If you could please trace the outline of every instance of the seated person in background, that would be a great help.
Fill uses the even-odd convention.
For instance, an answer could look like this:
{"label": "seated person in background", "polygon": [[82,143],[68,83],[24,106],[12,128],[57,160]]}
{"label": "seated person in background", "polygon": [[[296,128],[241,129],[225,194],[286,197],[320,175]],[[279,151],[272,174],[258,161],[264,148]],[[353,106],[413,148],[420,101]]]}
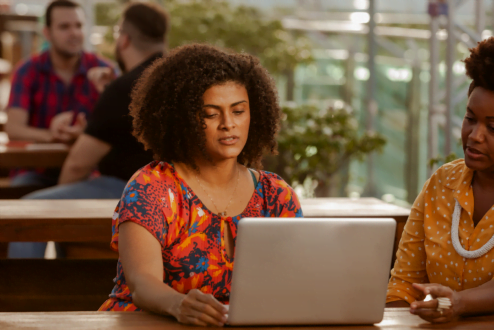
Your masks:
{"label": "seated person in background", "polygon": [[[125,74],[115,80],[107,86],[96,105],[85,132],[79,137],[71,149],[62,169],[58,186],[40,190],[23,197],[25,199],[107,199],[120,198],[127,181],[137,170],[153,160],[153,153],[145,150],[143,145],[132,135],[132,119],[129,114],[130,94],[133,86],[143,71],[157,59],[163,56],[167,31],[167,14],[157,6],[141,3],[130,4],[123,13],[119,36],[116,41],[116,56]],[[9,258],[30,258],[43,257],[46,243],[22,243],[9,243]],[[88,178],[96,166],[102,175],[92,178]],[[103,85],[100,81],[95,85]]]}
{"label": "seated person in background", "polygon": [[238,223],[245,217],[302,217],[299,201],[292,188],[276,174],[259,170],[263,153],[276,153],[275,135],[279,126],[280,110],[275,86],[272,79],[256,58],[245,54],[229,54],[211,46],[194,44],[178,48],[146,70],[132,94],[131,113],[134,118],[134,134],[145,146],[153,151],[156,160],[137,172],[129,181],[115,212],[113,226],[112,248],[120,252],[114,288],[108,300],[100,307],[100,311],[131,311],[144,310],[174,316],[179,322],[198,325],[221,325],[225,324],[230,291]]}
{"label": "seated person in background", "polygon": [[[405,227],[388,287],[387,307],[410,307],[410,311],[428,321],[435,322],[448,322],[459,316],[494,312],[494,205],[494,74],[494,37],[479,43],[477,47],[471,49],[470,57],[465,60],[467,75],[473,80],[470,86],[468,103],[462,127],[462,140],[465,158],[457,160],[443,166],[426,182],[422,191],[415,201]],[[438,309],[438,298],[450,298],[452,305],[450,309]],[[428,301],[422,301],[428,293],[435,299]]]}
{"label": "seated person in background", "polygon": [[[43,34],[50,43],[49,50],[34,56],[20,65],[14,73],[12,79],[12,85],[8,107],[8,121],[5,128],[10,140],[21,140],[39,142],[58,142],[71,143],[82,133],[86,125],[86,117],[91,113],[99,95],[94,85],[88,80],[87,73],[90,68],[109,65],[92,53],[87,53],[82,50],[84,39],[84,12],[77,3],[67,0],[57,0],[50,3],[46,10],[45,23]],[[59,171],[16,171],[12,175],[11,186],[31,185],[50,186],[56,184],[58,177]]]}

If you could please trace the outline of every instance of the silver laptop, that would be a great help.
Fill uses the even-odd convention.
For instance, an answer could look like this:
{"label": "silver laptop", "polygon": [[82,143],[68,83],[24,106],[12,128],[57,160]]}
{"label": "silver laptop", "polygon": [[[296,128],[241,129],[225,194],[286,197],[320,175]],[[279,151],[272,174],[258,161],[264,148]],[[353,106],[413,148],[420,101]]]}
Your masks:
{"label": "silver laptop", "polygon": [[228,321],[228,325],[306,325],[329,324],[371,324],[380,322],[383,317],[396,225],[394,219],[376,218],[244,218],[239,223],[231,291]]}

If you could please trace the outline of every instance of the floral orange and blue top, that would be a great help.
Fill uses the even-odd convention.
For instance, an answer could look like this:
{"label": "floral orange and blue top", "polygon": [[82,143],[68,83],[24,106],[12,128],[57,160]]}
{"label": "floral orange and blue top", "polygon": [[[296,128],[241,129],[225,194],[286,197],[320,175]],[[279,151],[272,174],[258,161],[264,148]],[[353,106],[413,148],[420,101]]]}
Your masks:
{"label": "floral orange and blue top", "polygon": [[[111,248],[118,252],[118,225],[128,220],[138,224],[149,231],[161,244],[164,273],[163,282],[184,295],[192,289],[198,289],[205,293],[211,294],[224,304],[228,305],[234,259],[229,257],[225,250],[224,235],[225,226],[229,225],[235,245],[237,233],[237,225],[244,217],[303,217],[300,204],[292,188],[279,175],[259,170],[260,176],[251,199],[243,212],[235,217],[220,217],[206,208],[183,179],[179,175],[171,164],[155,161],[138,171],[130,180],[114,213],[112,226],[113,230]],[[99,311],[136,311],[141,310],[132,303],[132,297],[126,282],[120,259],[117,265],[117,275],[114,280],[115,285],[109,299],[100,307]]]}

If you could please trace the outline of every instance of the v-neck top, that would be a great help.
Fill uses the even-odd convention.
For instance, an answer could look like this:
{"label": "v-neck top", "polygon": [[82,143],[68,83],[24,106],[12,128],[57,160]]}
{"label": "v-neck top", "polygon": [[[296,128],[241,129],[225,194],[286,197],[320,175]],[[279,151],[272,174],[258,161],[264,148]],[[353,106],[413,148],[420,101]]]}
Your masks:
{"label": "v-neck top", "polygon": [[462,207],[459,226],[459,240],[464,249],[468,251],[474,251],[485,245],[494,234],[494,207],[491,207],[475,227],[473,222],[474,202],[472,183],[474,171],[467,167],[463,159],[458,159],[439,168],[425,184],[422,191],[415,201],[404,229],[397,253],[397,257],[388,286],[387,302],[402,300],[410,303],[418,299],[423,299],[421,293],[412,287],[412,283],[436,283],[447,286],[456,291],[474,288],[492,280],[494,272],[494,248],[479,258],[471,259],[464,258],[457,253],[451,241],[451,235],[452,217],[456,199]]}
{"label": "v-neck top", "polygon": [[[233,237],[234,247],[236,242],[238,222],[244,217],[303,217],[298,198],[291,187],[279,176],[269,172],[259,171],[260,176],[252,196],[243,212],[235,217],[221,217],[208,209],[169,163],[154,161],[140,170],[131,178],[124,191],[113,217],[111,248],[118,252],[118,225],[126,221],[132,221],[147,229],[159,242],[162,248],[164,275],[163,282],[184,295],[194,288],[211,294],[222,303],[228,304],[234,259],[229,257],[226,251],[224,242],[225,226],[229,226]],[[132,296],[126,283],[120,259],[117,265],[117,275],[114,281],[115,285],[109,299],[101,306],[99,310],[130,311],[140,310],[132,303]]]}

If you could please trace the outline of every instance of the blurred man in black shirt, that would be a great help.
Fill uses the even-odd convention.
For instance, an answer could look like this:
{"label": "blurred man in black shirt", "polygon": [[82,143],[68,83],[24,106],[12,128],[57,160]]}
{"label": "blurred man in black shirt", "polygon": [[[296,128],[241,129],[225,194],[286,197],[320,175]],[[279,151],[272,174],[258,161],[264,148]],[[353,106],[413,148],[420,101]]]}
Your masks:
{"label": "blurred man in black shirt", "polygon": [[[24,197],[28,199],[115,199],[120,198],[126,183],[137,170],[153,160],[152,153],[144,150],[144,146],[136,140],[132,133],[132,119],[129,114],[130,96],[133,85],[147,67],[156,59],[163,56],[168,28],[168,17],[165,11],[156,6],[143,3],[133,3],[123,13],[116,42],[116,58],[124,74],[115,80],[111,70],[104,68],[95,68],[88,74],[98,89],[103,91],[89,120],[86,130],[77,140],[71,149],[62,169],[58,186],[40,190]],[[9,247],[9,257],[15,258],[22,257],[43,257],[46,243],[11,243]],[[90,177],[96,167],[102,175]]]}

